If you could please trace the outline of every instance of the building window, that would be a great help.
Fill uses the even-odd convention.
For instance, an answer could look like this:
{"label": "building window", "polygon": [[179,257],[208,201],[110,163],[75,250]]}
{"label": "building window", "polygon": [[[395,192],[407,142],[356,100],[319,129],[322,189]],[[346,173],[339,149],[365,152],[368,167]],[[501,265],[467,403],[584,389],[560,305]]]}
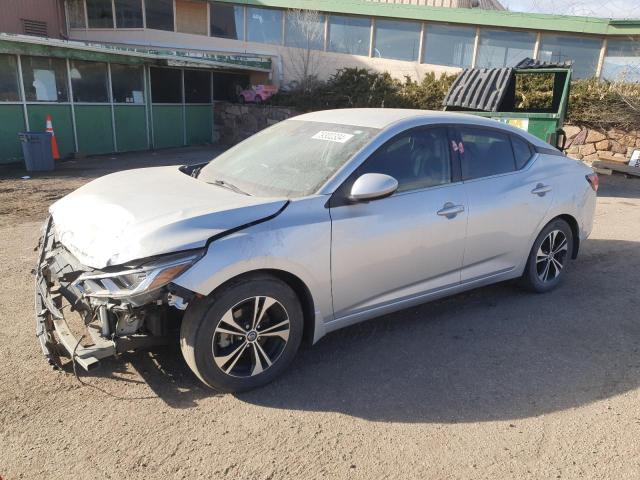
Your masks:
{"label": "building window", "polygon": [[151,68],[150,69],[151,84],[152,103],[182,103],[182,75],[181,70],[177,69],[163,68]]}
{"label": "building window", "polygon": [[109,101],[108,90],[107,64],[103,63],[75,60],[71,62],[70,74],[71,78],[74,102],[80,102],[105,103]]}
{"label": "building window", "polygon": [[309,50],[324,50],[324,45],[325,15],[319,13],[315,11],[305,10],[293,10],[287,12],[286,19],[285,42],[287,46]]}
{"label": "building window", "polygon": [[582,37],[554,35],[545,35],[541,35],[541,41],[538,59],[544,61],[557,63],[568,61],[573,61],[573,78],[589,78],[595,76],[601,48],[602,46],[602,41],[598,39]]}
{"label": "building window", "polygon": [[217,3],[211,3],[210,8],[211,36],[236,40],[244,40],[244,10],[242,6]]}
{"label": "building window", "polygon": [[111,64],[111,74],[113,97],[114,103],[121,103],[144,104],[143,76],[141,67],[135,66],[116,64]]}
{"label": "building window", "polygon": [[428,24],[426,28],[423,58],[423,63],[438,65],[460,67],[466,68],[472,65],[474,46],[476,33],[476,29],[472,27],[467,27],[436,24]]}
{"label": "building window", "polygon": [[86,28],[85,19],[85,4],[84,0],[67,0],[66,4],[67,6],[67,15],[70,28]]}
{"label": "building window", "polygon": [[0,101],[7,102],[15,102],[20,100],[18,81],[16,57],[12,55],[0,54]]}
{"label": "building window", "polygon": [[215,101],[237,101],[239,93],[250,85],[249,75],[222,73],[213,73],[213,97]]}
{"label": "building window", "polygon": [[514,66],[527,57],[532,58],[533,54],[536,37],[535,33],[528,32],[499,30],[481,29],[479,48],[477,57],[476,66],[482,68],[510,67]]}
{"label": "building window", "polygon": [[283,18],[282,11],[278,10],[252,7],[247,8],[247,41],[270,44],[282,44],[282,22]]}
{"label": "building window", "polygon": [[328,50],[333,52],[367,56],[369,55],[371,24],[370,18],[335,15],[329,16],[329,35]]}
{"label": "building window", "polygon": [[86,0],[88,23],[89,28],[113,28],[113,19],[112,4],[111,0]]}
{"label": "building window", "polygon": [[603,78],[613,81],[640,82],[640,38],[636,39],[609,39],[603,66],[602,74]]}
{"label": "building window", "polygon": [[66,63],[64,59],[54,58],[24,56],[21,58],[25,95],[27,101],[64,102],[68,102],[67,74]]}
{"label": "building window", "polygon": [[116,24],[117,28],[142,28],[143,26],[142,7],[141,0],[114,0],[116,17]]}
{"label": "building window", "polygon": [[201,35],[208,35],[207,12],[207,4],[202,2],[196,2],[189,0],[176,0],[175,4],[176,28],[177,32]]}
{"label": "building window", "polygon": [[173,0],[145,0],[146,28],[171,31],[174,31],[174,23]]}
{"label": "building window", "polygon": [[211,75],[209,71],[191,70],[184,70],[185,103],[211,103]]}
{"label": "building window", "polygon": [[390,20],[378,20],[376,24],[374,56],[384,58],[411,61],[416,61],[418,57],[421,27],[419,23]]}

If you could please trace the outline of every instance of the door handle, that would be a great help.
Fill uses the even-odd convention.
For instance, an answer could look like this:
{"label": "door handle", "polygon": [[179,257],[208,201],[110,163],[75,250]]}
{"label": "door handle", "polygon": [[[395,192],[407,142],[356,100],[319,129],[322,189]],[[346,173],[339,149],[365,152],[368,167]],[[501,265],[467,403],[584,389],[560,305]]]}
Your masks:
{"label": "door handle", "polygon": [[535,194],[541,197],[545,196],[544,195],[552,190],[551,186],[542,184],[543,183],[538,183],[535,188],[530,193]]}
{"label": "door handle", "polygon": [[441,209],[436,212],[440,216],[444,216],[450,219],[454,218],[458,214],[464,212],[465,209],[463,205],[456,205],[448,201]]}

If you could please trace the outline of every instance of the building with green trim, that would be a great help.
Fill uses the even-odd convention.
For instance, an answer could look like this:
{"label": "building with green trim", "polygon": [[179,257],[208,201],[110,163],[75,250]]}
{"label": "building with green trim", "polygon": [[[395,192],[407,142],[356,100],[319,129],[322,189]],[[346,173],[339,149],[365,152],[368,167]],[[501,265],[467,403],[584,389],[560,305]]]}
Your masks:
{"label": "building with green trim", "polygon": [[425,73],[456,73],[466,67],[498,67],[514,65],[525,57],[551,62],[574,61],[574,77],[640,81],[640,20],[621,20],[519,13],[471,8],[441,8],[395,1],[343,0],[68,0],[58,2],[64,21],[64,41],[21,35],[0,35],[0,162],[17,161],[21,156],[17,131],[44,129],[45,116],[51,113],[62,155],[104,153],[197,144],[215,141],[213,122],[216,100],[236,100],[238,90],[256,82],[287,85],[309,74],[325,79],[341,67],[361,67],[419,80]]}

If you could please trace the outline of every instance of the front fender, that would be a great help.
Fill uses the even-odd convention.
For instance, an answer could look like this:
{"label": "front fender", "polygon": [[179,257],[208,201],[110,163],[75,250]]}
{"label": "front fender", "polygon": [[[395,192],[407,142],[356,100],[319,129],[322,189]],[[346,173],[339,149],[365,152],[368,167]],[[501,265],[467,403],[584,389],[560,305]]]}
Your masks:
{"label": "front fender", "polygon": [[330,255],[331,223],[328,209],[324,208],[325,196],[315,196],[291,202],[281,214],[270,220],[213,241],[202,259],[172,282],[179,286],[203,295],[208,295],[227,281],[246,273],[266,269],[284,271],[299,278],[307,287],[313,299],[316,319],[316,341],[321,335],[321,327],[327,322],[333,319],[333,309],[331,295]]}

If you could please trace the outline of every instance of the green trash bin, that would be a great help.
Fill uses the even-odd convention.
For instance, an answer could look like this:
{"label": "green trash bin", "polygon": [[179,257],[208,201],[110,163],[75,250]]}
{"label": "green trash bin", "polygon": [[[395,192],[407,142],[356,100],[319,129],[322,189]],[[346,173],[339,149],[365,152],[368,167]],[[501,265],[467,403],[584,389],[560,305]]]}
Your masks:
{"label": "green trash bin", "polygon": [[21,143],[27,172],[40,171],[53,171],[55,166],[51,148],[51,133],[45,132],[23,132],[18,134]]}

